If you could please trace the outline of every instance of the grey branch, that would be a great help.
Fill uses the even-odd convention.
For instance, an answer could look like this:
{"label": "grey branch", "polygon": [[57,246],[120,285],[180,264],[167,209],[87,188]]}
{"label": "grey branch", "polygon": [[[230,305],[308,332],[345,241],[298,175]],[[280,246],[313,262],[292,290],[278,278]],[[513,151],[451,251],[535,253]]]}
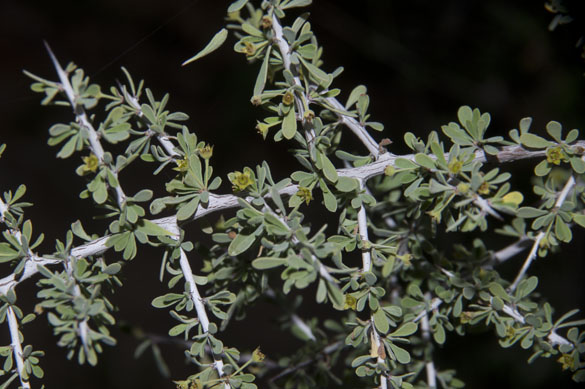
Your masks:
{"label": "grey branch", "polygon": [[[393,166],[397,158],[403,158],[414,161],[414,154],[398,156],[387,153],[381,155],[379,159],[363,166],[357,167],[337,169],[338,175],[363,180],[384,174],[384,170],[388,165]],[[6,294],[8,289],[29,278],[38,272],[37,265],[49,265],[61,262],[61,260],[34,255],[26,264],[22,274],[18,279],[12,274],[0,279],[0,294]],[[200,204],[192,219],[195,220],[215,212],[226,210],[239,207],[237,196],[229,194],[220,195],[210,194],[208,203],[204,205]],[[524,159],[541,157],[545,156],[545,151],[541,150],[533,151],[527,150],[519,146],[505,146],[494,158],[494,162],[506,163]],[[90,242],[72,249],[72,255],[78,257],[86,257],[100,254],[108,250],[106,243],[110,236],[106,235]],[[176,228],[176,216],[169,216],[151,221],[170,232]],[[298,185],[290,184],[278,192],[282,196],[293,196],[298,190]],[[476,151],[476,160],[485,163],[486,159],[483,152]],[[575,146],[585,148],[585,141],[575,142]]]}

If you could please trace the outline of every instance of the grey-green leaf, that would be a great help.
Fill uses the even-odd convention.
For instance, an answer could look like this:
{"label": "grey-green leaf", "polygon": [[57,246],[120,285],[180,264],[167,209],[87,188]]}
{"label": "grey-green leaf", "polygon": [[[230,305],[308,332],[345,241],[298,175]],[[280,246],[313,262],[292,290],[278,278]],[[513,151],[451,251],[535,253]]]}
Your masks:
{"label": "grey-green leaf", "polygon": [[217,33],[215,35],[207,45],[204,49],[191,58],[182,63],[182,67],[197,60],[205,56],[218,49],[225,41],[229,32],[224,28]]}

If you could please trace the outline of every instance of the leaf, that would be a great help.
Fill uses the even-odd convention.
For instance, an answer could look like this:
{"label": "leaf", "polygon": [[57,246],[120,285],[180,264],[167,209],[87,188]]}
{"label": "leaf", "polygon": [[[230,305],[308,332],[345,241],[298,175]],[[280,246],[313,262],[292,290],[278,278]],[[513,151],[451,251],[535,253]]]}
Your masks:
{"label": "leaf", "polygon": [[515,191],[507,194],[502,197],[502,201],[506,203],[515,204],[513,205],[517,206],[523,202],[523,196],[521,192]]}
{"label": "leaf", "polygon": [[489,286],[489,289],[492,294],[493,295],[502,299],[503,300],[507,301],[511,301],[511,297],[509,295],[505,290],[502,285],[496,282],[491,282]]}
{"label": "leaf", "polygon": [[199,197],[195,197],[188,202],[188,203],[181,205],[177,213],[177,220],[182,221],[180,220],[185,220],[191,217],[196,211],[199,204]]}
{"label": "leaf", "polygon": [[156,308],[164,308],[175,304],[181,300],[185,297],[181,294],[173,293],[168,293],[168,294],[161,296],[157,297],[153,300],[151,304]]}
{"label": "leaf", "polygon": [[519,299],[523,298],[527,296],[537,287],[538,283],[538,279],[535,275],[530,277],[522,280],[518,285],[518,287],[516,293],[516,298]]}
{"label": "leaf", "polygon": [[254,242],[256,237],[252,234],[246,235],[239,233],[230,244],[228,248],[228,254],[231,256],[236,256],[246,251]]}
{"label": "leaf", "polygon": [[534,218],[538,217],[543,216],[549,213],[549,211],[545,210],[543,210],[531,207],[520,207],[517,212],[517,216],[523,218]]}
{"label": "leaf", "polygon": [[349,177],[341,176],[342,177],[338,177],[338,180],[335,186],[337,190],[341,191],[342,192],[350,192],[358,188],[359,184],[357,180],[353,178]]}
{"label": "leaf", "polygon": [[312,2],[312,0],[293,0],[283,6],[282,7],[283,10],[295,7],[304,7],[310,5]]}
{"label": "leaf", "polygon": [[360,96],[367,93],[367,88],[363,85],[357,85],[352,91],[347,101],[345,106],[346,108],[347,109],[357,102]]}
{"label": "leaf", "polygon": [[390,347],[392,352],[393,352],[396,357],[397,361],[402,364],[406,364],[410,363],[411,359],[410,354],[404,349],[395,345],[396,344],[390,343]]}
{"label": "leaf", "polygon": [[293,105],[289,111],[284,118],[282,125],[282,129],[284,137],[289,140],[293,138],[297,131],[297,124],[295,110]]}
{"label": "leaf", "polygon": [[249,0],[238,0],[234,2],[228,7],[228,8],[227,12],[229,13],[236,12],[240,10],[245,6],[248,1]]}
{"label": "leaf", "polygon": [[261,66],[260,70],[258,74],[254,88],[254,96],[259,96],[264,89],[266,81],[267,75],[268,66],[271,52],[271,47],[268,47]]}
{"label": "leaf", "polygon": [[562,127],[560,123],[556,121],[550,121],[546,126],[546,130],[549,135],[558,142],[562,142]]}
{"label": "leaf", "polygon": [[418,327],[417,323],[412,322],[408,322],[406,323],[405,323],[396,330],[388,335],[388,336],[395,337],[403,337],[408,336],[413,334],[417,331]]}
{"label": "leaf", "polygon": [[327,209],[331,212],[335,212],[337,209],[337,201],[335,196],[330,192],[323,192],[323,196],[325,205]]}
{"label": "leaf", "polygon": [[137,225],[137,229],[147,235],[156,236],[173,236],[174,234],[161,227],[157,224],[145,219],[141,219]]}
{"label": "leaf", "polygon": [[321,156],[323,172],[326,178],[329,182],[333,183],[337,182],[338,178],[337,172],[334,165],[333,164],[326,155],[322,154]]}
{"label": "leaf", "polygon": [[435,164],[432,158],[431,158],[425,154],[419,153],[417,153],[414,158],[416,162],[417,163],[423,167],[424,167],[431,170],[435,168]]}
{"label": "leaf", "polygon": [[585,173],[585,162],[581,158],[577,156],[574,156],[569,159],[572,168],[576,173],[581,174]]}
{"label": "leaf", "polygon": [[385,334],[387,333],[389,329],[389,325],[388,320],[382,308],[378,308],[380,309],[377,309],[373,316],[375,325],[377,330],[381,333]]}
{"label": "leaf", "polygon": [[555,219],[555,234],[558,239],[564,242],[570,242],[572,239],[572,233],[569,227],[562,219],[558,214]]}
{"label": "leaf", "polygon": [[520,136],[520,140],[523,145],[530,148],[543,149],[555,144],[537,135],[530,133],[525,133]]}
{"label": "leaf", "polygon": [[218,49],[225,41],[229,32],[224,28],[217,33],[215,35],[207,45],[204,49],[191,58],[182,63],[182,67],[197,60],[205,56]]}

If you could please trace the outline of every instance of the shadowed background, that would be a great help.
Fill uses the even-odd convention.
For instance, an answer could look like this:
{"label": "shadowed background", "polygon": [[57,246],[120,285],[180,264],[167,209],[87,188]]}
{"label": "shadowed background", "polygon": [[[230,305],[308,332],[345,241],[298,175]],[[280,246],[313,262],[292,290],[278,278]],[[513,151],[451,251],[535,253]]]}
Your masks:
{"label": "shadowed background", "polygon": [[[0,162],[0,191],[13,190],[21,183],[28,187],[27,199],[35,204],[25,214],[46,237],[42,252],[50,252],[72,222],[80,218],[89,232],[102,233],[107,224],[90,219],[98,213],[77,196],[86,184],[73,171],[81,162],[79,155],[65,161],[55,159],[56,150],[46,145],[47,130],[53,123],[73,120],[69,109],[39,106],[41,97],[29,90],[30,81],[21,73],[23,68],[47,79],[57,79],[41,41],[47,41],[63,65],[72,60],[106,90],[123,76],[119,66],[125,66],[136,79],[143,79],[158,98],[170,92],[169,110],[190,114],[188,125],[201,139],[214,145],[213,167],[223,179],[222,193],[229,193],[226,173],[268,160],[275,176],[282,178],[297,167],[285,144],[262,140],[253,127],[265,114],[249,103],[258,65],[247,65],[244,57],[232,52],[233,37],[216,53],[182,69],[179,64],[203,47],[221,26],[228,1],[95,1],[19,1],[0,2],[0,142],[9,145]],[[329,71],[343,65],[346,71],[333,83],[343,91],[342,99],[358,84],[366,84],[370,93],[372,118],[385,124],[386,132],[374,136],[392,138],[391,152],[403,152],[402,134],[409,130],[421,136],[455,119],[458,106],[469,105],[492,114],[491,130],[504,133],[525,116],[534,116],[533,128],[541,130],[549,120],[559,120],[565,128],[582,128],[585,121],[585,63],[575,45],[583,19],[549,33],[547,27],[553,16],[544,10],[543,1],[485,1],[449,0],[440,2],[367,0],[363,1],[316,0],[310,10],[313,29],[324,48],[324,68]],[[123,331],[114,332],[119,346],[106,349],[97,368],[82,367],[65,359],[65,352],[58,347],[44,316],[24,328],[25,343],[48,352],[42,362],[48,388],[171,388],[175,386],[160,377],[150,354],[136,360],[132,356],[137,340]],[[502,351],[491,333],[460,338],[450,335],[444,350],[437,350],[437,363],[440,369],[455,368],[470,388],[512,387],[521,388],[570,387],[570,379],[554,361],[542,360],[527,366],[528,353],[516,348]],[[150,333],[165,335],[171,322],[167,310],[155,310],[149,306],[152,299],[166,290],[158,280],[159,251],[139,249],[139,254],[123,271],[124,288],[111,298],[121,308],[115,318]],[[583,304],[583,235],[580,231],[561,256],[536,262],[530,272],[541,277],[539,289],[561,313]],[[279,350],[293,350],[300,344],[289,335],[281,336],[271,315],[272,306],[260,305],[249,313],[247,322],[233,324],[226,334],[220,336],[226,345],[253,348],[260,344],[269,357],[277,358]],[[154,177],[147,171],[120,174],[127,194],[149,186],[161,195],[161,180],[170,176]],[[160,345],[174,379],[184,378],[195,370],[184,364],[180,347]],[[36,302],[32,279],[17,288],[20,305],[29,312]],[[366,153],[349,134],[343,144],[361,153]],[[320,309],[308,306],[302,315],[318,315]],[[4,345],[8,339],[8,328],[2,325],[0,335]],[[509,272],[517,271],[522,257],[512,261]],[[11,271],[4,265],[0,277]],[[258,325],[253,319],[269,317]]]}

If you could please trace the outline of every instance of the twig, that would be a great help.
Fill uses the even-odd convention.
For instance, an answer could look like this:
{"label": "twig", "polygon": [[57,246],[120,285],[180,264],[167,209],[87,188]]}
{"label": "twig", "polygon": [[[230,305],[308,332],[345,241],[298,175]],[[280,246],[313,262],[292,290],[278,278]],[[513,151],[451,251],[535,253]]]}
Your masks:
{"label": "twig", "polygon": [[8,324],[11,337],[11,345],[16,363],[19,376],[22,387],[25,388],[30,389],[30,384],[28,380],[24,364],[23,355],[23,351],[22,346],[20,342],[20,337],[17,318],[13,309],[10,305],[7,310]]}
{"label": "twig", "polygon": [[[427,384],[430,389],[434,389],[437,385],[436,380],[436,370],[433,359],[429,361],[425,361],[425,366],[427,378]],[[430,327],[427,310],[423,310],[423,315],[421,321],[422,337],[427,343],[431,343]],[[424,297],[430,297],[428,294]]]}
{"label": "twig", "polygon": [[[393,164],[397,158],[404,158],[414,161],[414,154],[398,156],[388,153],[383,153],[378,160],[364,166],[340,169],[337,170],[338,175],[357,179],[361,181],[383,174],[386,167]],[[0,294],[6,294],[8,289],[29,278],[38,272],[37,265],[49,265],[58,263],[62,260],[35,256],[26,263],[20,278],[16,280],[14,274],[8,275],[0,280]],[[210,193],[208,205],[199,205],[191,220],[196,220],[206,215],[216,212],[238,207],[238,197],[230,194],[218,195]],[[506,146],[494,157],[497,162],[504,163],[524,159],[541,157],[545,155],[545,151],[532,151],[526,150],[519,146]],[[106,243],[110,236],[107,235],[72,249],[71,254],[80,257],[86,257],[100,254],[108,250]],[[171,232],[177,223],[176,216],[169,216],[160,219],[150,220],[154,223]],[[282,196],[293,196],[298,190],[298,185],[290,184],[278,192]],[[476,161],[485,162],[484,152],[476,152]],[[578,141],[575,145],[585,148],[585,141]]]}
{"label": "twig", "polygon": [[[209,320],[201,297],[198,291],[188,259],[182,247],[180,250],[180,264],[183,275],[189,286],[189,294],[191,299],[194,304],[198,318],[204,332],[205,333],[209,333]],[[211,353],[214,359],[214,366],[220,378],[224,376],[224,365],[223,360],[212,351]],[[228,382],[224,382],[224,389],[230,389],[230,385]]]}
{"label": "twig", "polygon": [[[77,120],[81,126],[87,129],[88,135],[88,139],[90,143],[90,148],[92,152],[98,159],[102,163],[104,163],[104,150],[100,142],[98,134],[89,120],[83,107],[77,103],[78,96],[76,96],[67,74],[62,68],[53,52],[46,41],[44,42],[47,50],[59,77],[61,86],[67,97],[75,115]],[[115,189],[117,197],[117,202],[120,207],[124,204],[126,197],[120,185],[117,185]],[[116,171],[112,171],[112,173],[118,180],[118,175]]]}
{"label": "twig", "polygon": [[[378,144],[369,134],[365,127],[356,121],[354,118],[335,112],[340,122],[347,126],[360,140],[366,147],[375,159],[377,159],[380,153]],[[272,18],[272,26],[274,33],[274,39],[280,51],[285,69],[291,70],[290,48],[282,33],[282,27],[275,13]],[[345,108],[335,97],[327,98],[328,103],[337,109],[345,110]],[[304,118],[304,107],[302,103],[297,100],[297,105],[301,119]],[[301,86],[301,83],[299,77],[293,73],[294,77],[294,81],[296,85]],[[310,100],[305,96],[304,96],[306,101]]]}
{"label": "twig", "polygon": [[[369,245],[369,238],[367,224],[367,217],[365,207],[362,203],[357,215],[358,223],[358,231],[361,240],[366,247],[362,248],[362,263],[363,265],[362,270],[364,273],[372,270],[371,254],[368,247]],[[385,365],[385,358],[380,357],[380,347],[384,347],[381,341],[380,336],[376,330],[375,325],[374,317],[372,314],[370,318],[372,332],[371,341],[377,355],[377,363]],[[379,388],[383,389],[387,389],[387,383],[388,381],[384,373],[380,375],[380,384]],[[365,183],[362,179],[360,182],[360,189],[364,189]]]}
{"label": "twig", "polygon": [[[541,231],[535,239],[534,243],[530,252],[524,263],[511,286],[509,287],[509,291],[514,291],[517,287],[520,282],[524,277],[528,269],[533,261],[537,256],[537,252],[539,245],[541,241],[545,236],[545,232]],[[566,182],[555,203],[555,208],[560,208],[563,204],[571,190],[572,190],[576,183],[575,179],[573,175]]]}

